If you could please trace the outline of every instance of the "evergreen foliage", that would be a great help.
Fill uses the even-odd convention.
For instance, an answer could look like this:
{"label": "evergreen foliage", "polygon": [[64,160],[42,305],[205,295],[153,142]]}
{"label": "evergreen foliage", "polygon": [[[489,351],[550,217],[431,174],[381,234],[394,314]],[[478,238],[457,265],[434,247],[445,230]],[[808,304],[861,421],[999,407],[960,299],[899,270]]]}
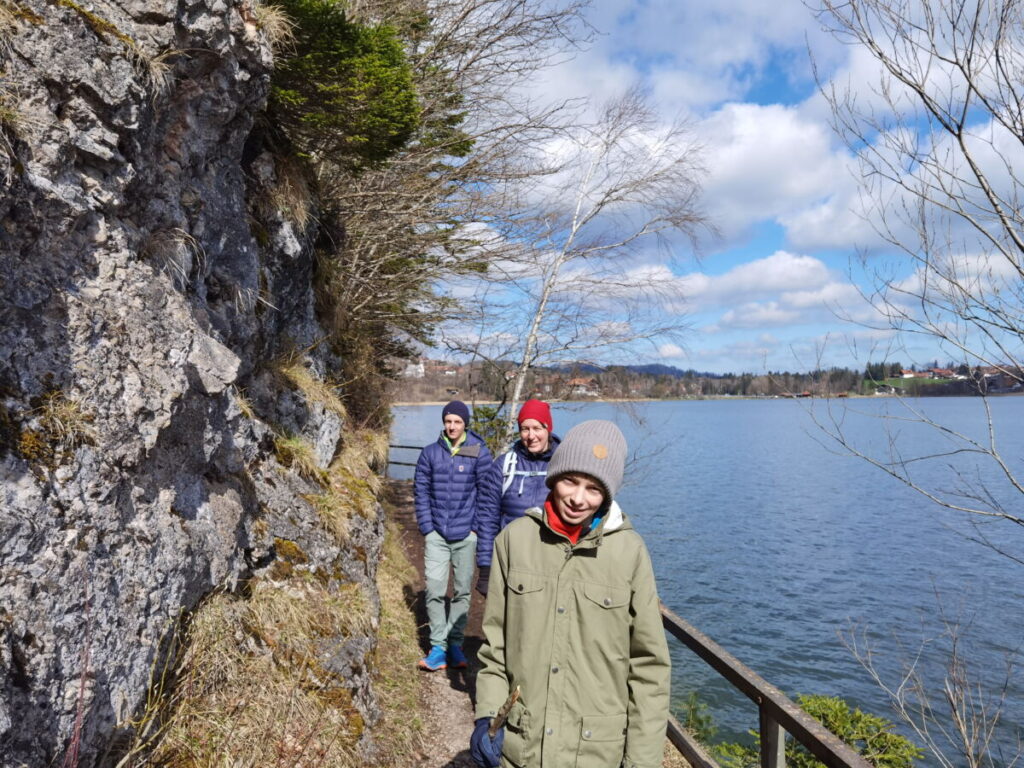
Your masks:
{"label": "evergreen foliage", "polygon": [[418,125],[419,107],[409,64],[395,30],[387,25],[371,26],[350,21],[343,6],[333,0],[281,0],[280,5],[295,25],[293,46],[278,62],[272,78],[270,109],[273,122],[284,131],[301,154],[354,170],[379,165],[407,142]]}

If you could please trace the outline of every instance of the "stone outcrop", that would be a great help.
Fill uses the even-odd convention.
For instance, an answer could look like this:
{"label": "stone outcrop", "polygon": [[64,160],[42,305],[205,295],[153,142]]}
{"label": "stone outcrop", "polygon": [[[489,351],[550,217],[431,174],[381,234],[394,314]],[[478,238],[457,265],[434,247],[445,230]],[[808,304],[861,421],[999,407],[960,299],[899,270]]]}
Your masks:
{"label": "stone outcrop", "polygon": [[[249,0],[4,0],[0,46],[3,74],[0,96],[0,714],[0,766],[53,765],[74,745],[81,765],[99,764],[120,727],[143,706],[149,673],[169,626],[210,592],[263,572],[276,560],[275,539],[296,542],[314,565],[329,566],[335,578],[361,583],[372,592],[381,521],[356,518],[348,545],[341,546],[323,530],[307,500],[311,483],[276,462],[273,437],[278,428],[309,436],[325,465],[345,438],[339,415],[291,390],[268,364],[290,350],[315,348],[322,334],[315,321],[309,237],[259,201],[275,183],[275,163],[253,135],[266,96],[272,59]],[[372,723],[374,702],[363,667],[373,637],[340,640],[333,652],[352,679],[353,699]],[[307,355],[303,362],[320,377],[329,361]]]}

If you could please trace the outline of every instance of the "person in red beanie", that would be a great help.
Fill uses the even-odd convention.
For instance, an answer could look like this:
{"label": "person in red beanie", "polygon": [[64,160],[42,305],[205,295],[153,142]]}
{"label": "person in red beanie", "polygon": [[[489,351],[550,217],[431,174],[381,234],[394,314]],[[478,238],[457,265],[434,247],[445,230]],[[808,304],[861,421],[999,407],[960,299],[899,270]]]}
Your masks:
{"label": "person in red beanie", "polygon": [[545,484],[545,477],[552,454],[560,441],[552,432],[553,422],[549,404],[541,400],[529,399],[522,405],[517,418],[521,436],[508,452],[498,457],[483,477],[478,493],[478,509],[476,523],[478,542],[476,555],[478,570],[477,591],[486,596],[488,588],[493,542],[498,532],[513,520],[523,516],[528,508],[543,506],[548,490]]}

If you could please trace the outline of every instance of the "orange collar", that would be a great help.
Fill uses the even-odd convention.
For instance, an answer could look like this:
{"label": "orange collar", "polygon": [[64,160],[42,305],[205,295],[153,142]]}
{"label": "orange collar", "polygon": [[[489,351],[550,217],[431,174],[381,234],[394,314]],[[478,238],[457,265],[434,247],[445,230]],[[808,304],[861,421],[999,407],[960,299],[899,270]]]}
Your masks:
{"label": "orange collar", "polygon": [[549,497],[545,502],[545,509],[548,525],[555,532],[566,536],[574,546],[578,541],[584,528],[583,524],[571,526],[564,523],[555,510]]}

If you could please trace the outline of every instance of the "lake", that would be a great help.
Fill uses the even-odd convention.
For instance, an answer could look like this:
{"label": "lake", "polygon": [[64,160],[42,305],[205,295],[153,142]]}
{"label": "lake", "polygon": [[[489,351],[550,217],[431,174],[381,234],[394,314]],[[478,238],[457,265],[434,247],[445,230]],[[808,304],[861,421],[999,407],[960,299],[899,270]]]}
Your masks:
{"label": "lake", "polygon": [[[585,419],[608,418],[619,424],[636,454],[618,499],[650,548],[662,601],[784,692],[837,695],[868,711],[889,716],[888,700],[840,639],[854,627],[869,634],[884,681],[896,686],[902,668],[922,647],[920,667],[938,689],[944,656],[943,616],[964,626],[970,673],[993,684],[1004,679],[1008,659],[1018,658],[1024,637],[1024,567],[967,538],[981,535],[1020,558],[1024,555],[1024,530],[1007,522],[985,522],[976,532],[960,513],[944,510],[861,459],[839,450],[814,422],[840,423],[844,434],[871,453],[884,457],[891,450],[885,427],[896,430],[904,459],[916,452],[949,452],[951,441],[931,427],[908,421],[879,420],[878,416],[906,417],[908,405],[979,440],[985,438],[986,415],[980,398],[866,399],[844,401],[744,400],[664,401],[629,404],[569,403],[552,405],[556,435]],[[677,703],[693,690],[708,705],[723,740],[738,739],[757,726],[756,707],[674,640],[673,699]],[[976,464],[967,453],[951,459],[914,463],[915,477],[928,487],[952,488],[959,472],[966,482],[983,482],[1018,516],[1024,503],[991,466]],[[1024,396],[989,399],[1002,455],[1020,478],[1024,473]],[[440,406],[396,407],[391,443],[421,445],[436,439],[440,426]],[[1010,682],[1003,722],[1007,731],[1020,731],[1024,722],[1024,677],[1018,673]],[[415,461],[415,453],[394,451],[392,459]],[[411,468],[394,467],[392,476],[411,477]]]}

